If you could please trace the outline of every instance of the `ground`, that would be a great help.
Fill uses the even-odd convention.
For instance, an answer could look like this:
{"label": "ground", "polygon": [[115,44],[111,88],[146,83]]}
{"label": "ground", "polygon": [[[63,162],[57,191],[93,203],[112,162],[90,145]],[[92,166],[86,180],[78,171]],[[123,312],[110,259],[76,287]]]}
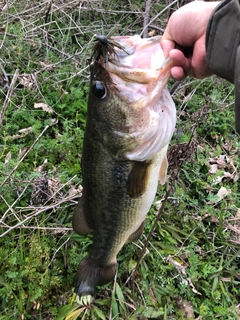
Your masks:
{"label": "ground", "polygon": [[67,1],[11,1],[0,2],[0,98],[2,107],[0,113],[0,260],[0,315],[1,319],[116,319],[239,319],[240,283],[240,211],[239,156],[240,140],[234,129],[234,97],[233,86],[215,76],[201,81],[188,78],[178,83],[171,80],[168,85],[177,108],[177,125],[169,152],[168,184],[159,188],[152,208],[148,215],[143,235],[139,241],[125,246],[118,255],[119,269],[115,282],[99,288],[95,302],[91,307],[79,306],[72,291],[72,280],[79,262],[88,251],[91,244],[91,236],[80,237],[73,232],[71,226],[71,215],[82,192],[81,181],[81,151],[85,125],[89,78],[88,60],[94,41],[94,34],[112,34],[130,35],[142,32],[144,23],[153,19],[147,30],[150,35],[162,34],[171,13],[183,3],[175,2],[151,1],[149,14],[143,1]]}

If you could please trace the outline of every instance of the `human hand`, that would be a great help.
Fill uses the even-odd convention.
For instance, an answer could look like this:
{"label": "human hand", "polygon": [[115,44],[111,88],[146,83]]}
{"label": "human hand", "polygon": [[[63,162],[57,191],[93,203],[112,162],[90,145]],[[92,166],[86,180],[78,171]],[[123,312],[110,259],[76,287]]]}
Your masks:
{"label": "human hand", "polygon": [[[213,11],[220,2],[212,2],[194,1],[182,7],[173,13],[170,18],[163,36],[161,40],[161,45],[166,59],[169,55],[174,61],[174,66],[171,70],[172,77],[177,80],[181,80],[188,75],[195,78],[201,79],[211,75],[212,73],[207,67],[205,61],[206,54],[205,41],[206,27],[207,29],[208,22]],[[181,46],[181,50],[175,49],[176,45]]]}

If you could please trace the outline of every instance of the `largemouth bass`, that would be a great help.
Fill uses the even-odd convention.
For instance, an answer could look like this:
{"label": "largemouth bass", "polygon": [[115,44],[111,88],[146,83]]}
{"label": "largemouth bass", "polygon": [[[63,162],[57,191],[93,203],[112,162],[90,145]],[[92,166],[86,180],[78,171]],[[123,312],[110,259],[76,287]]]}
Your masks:
{"label": "largemouth bass", "polygon": [[170,76],[171,61],[165,62],[162,50],[160,46],[160,37],[142,39],[138,36],[120,36],[109,38],[99,38],[93,53],[93,61],[90,67],[91,77],[86,128],[83,145],[82,161],[83,193],[73,215],[73,230],[82,235],[93,232],[93,242],[90,252],[80,263],[74,279],[75,290],[82,303],[90,303],[96,292],[96,286],[101,285],[113,280],[117,269],[117,254],[126,242],[137,240],[142,233],[146,216],[154,200],[159,179],[161,184],[165,183],[168,165],[166,156],[168,145],[174,131],[176,119],[176,113],[174,104],[168,91],[165,86]]}

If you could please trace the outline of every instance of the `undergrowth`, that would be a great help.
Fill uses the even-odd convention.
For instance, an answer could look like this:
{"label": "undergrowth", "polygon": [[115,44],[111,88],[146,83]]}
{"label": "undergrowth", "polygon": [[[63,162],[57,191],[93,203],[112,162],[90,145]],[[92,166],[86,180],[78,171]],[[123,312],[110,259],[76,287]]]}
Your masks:
{"label": "undergrowth", "polygon": [[[0,98],[2,107],[0,117],[0,319],[7,319],[139,319],[239,319],[240,287],[240,230],[239,139],[234,130],[234,98],[233,87],[226,82],[214,76],[202,81],[187,79],[177,84],[170,80],[169,86],[178,111],[178,122],[169,153],[169,177],[167,186],[159,187],[155,201],[147,218],[143,236],[135,243],[125,245],[118,256],[119,268],[115,282],[99,288],[95,302],[90,307],[80,306],[76,303],[72,288],[72,280],[79,262],[89,250],[92,237],[81,237],[73,233],[71,226],[72,212],[81,194],[81,150],[86,118],[86,111],[89,82],[89,72],[87,64],[94,40],[94,34],[102,34],[102,25],[106,34],[111,33],[125,35],[141,33],[145,14],[145,2],[137,0],[116,2],[111,0],[101,1],[12,1],[1,2],[0,41]],[[148,27],[151,34],[161,34],[172,11],[182,4],[176,2]],[[174,186],[146,249],[144,245],[165,195],[167,187]],[[153,18],[171,2],[152,1],[149,19]],[[144,252],[144,257],[137,270],[135,269]],[[180,162],[183,165],[176,175]]]}

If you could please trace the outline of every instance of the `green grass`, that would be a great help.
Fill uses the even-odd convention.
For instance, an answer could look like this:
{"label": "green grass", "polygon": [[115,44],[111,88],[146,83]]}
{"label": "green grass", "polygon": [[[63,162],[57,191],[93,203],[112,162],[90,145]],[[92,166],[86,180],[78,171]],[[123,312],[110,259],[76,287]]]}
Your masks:
{"label": "green grass", "polygon": [[[0,104],[5,107],[0,131],[0,319],[77,319],[152,319],[239,319],[240,283],[239,267],[240,263],[240,212],[239,155],[240,141],[234,130],[234,102],[233,87],[226,82],[214,76],[203,81],[187,79],[180,83],[177,89],[173,91],[174,81],[169,82],[178,112],[178,122],[169,153],[169,180],[166,186],[159,187],[154,204],[147,218],[143,236],[135,243],[125,245],[118,256],[119,270],[114,282],[99,288],[95,302],[91,307],[80,307],[75,301],[72,286],[72,280],[79,262],[91,247],[91,237],[79,237],[71,230],[71,215],[81,193],[81,150],[86,118],[86,111],[89,82],[89,71],[86,64],[93,42],[93,35],[102,33],[102,20],[104,21],[106,35],[114,29],[116,34],[128,35],[141,32],[143,24],[144,1],[110,1],[72,2],[53,1],[51,8],[47,2],[10,0],[1,14],[0,33]],[[146,246],[145,243],[168,188],[173,185],[174,189],[170,194],[156,227]],[[169,12],[154,22],[156,35],[165,27]],[[152,1],[151,18],[164,8],[166,2]],[[147,246],[144,258],[136,270],[143,252]],[[175,174],[182,162],[181,170]]]}

